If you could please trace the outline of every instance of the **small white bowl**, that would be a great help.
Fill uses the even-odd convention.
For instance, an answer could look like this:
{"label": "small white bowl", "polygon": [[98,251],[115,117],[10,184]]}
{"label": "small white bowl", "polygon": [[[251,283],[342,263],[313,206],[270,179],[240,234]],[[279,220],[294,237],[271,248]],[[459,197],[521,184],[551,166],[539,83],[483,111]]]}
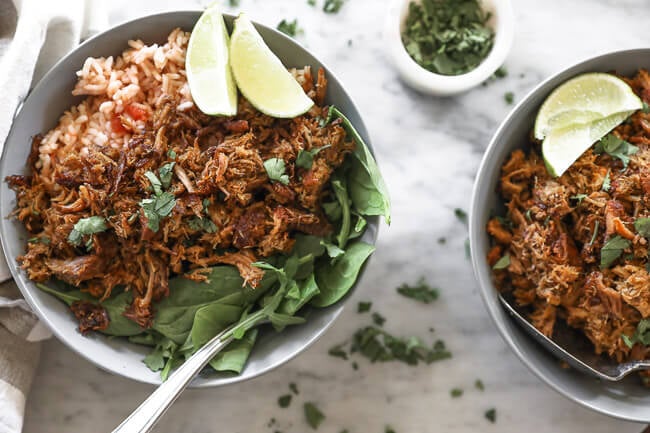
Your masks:
{"label": "small white bowl", "polygon": [[493,48],[481,64],[476,68],[464,74],[452,76],[433,73],[423,68],[410,57],[403,44],[401,36],[404,23],[408,14],[409,4],[413,1],[417,2],[421,0],[393,0],[389,10],[384,33],[385,45],[389,55],[403,80],[410,86],[419,91],[435,95],[446,96],[463,92],[480,84],[490,77],[504,62],[511,48],[514,35],[514,15],[511,0],[481,0],[482,7],[486,11],[491,13],[491,17],[487,24],[494,29],[495,35]]}

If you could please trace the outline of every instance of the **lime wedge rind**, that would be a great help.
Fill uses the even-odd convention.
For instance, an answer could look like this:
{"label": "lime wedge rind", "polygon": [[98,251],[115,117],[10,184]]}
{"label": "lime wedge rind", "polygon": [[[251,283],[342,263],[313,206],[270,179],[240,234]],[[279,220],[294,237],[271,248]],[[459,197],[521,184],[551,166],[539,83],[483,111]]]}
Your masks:
{"label": "lime wedge rind", "polygon": [[[584,124],[616,114],[640,109],[643,105],[640,99],[624,81],[611,74],[601,73],[586,73],[569,80],[554,90],[545,101],[539,111],[536,119],[534,131],[535,137],[541,140],[554,129],[565,128],[573,124]],[[573,116],[575,122],[570,121]]]}
{"label": "lime wedge rind", "polygon": [[620,112],[602,119],[597,120],[589,124],[583,125],[575,125],[570,127],[554,130],[549,133],[544,140],[542,146],[542,152],[547,169],[553,177],[561,176],[586,150],[621,123],[635,111]]}
{"label": "lime wedge rind", "polygon": [[202,112],[212,115],[234,116],[237,112],[237,88],[234,81],[229,63],[229,37],[220,8],[217,4],[213,4],[202,14],[194,28],[189,40],[186,58],[186,69],[188,82],[194,102]]}
{"label": "lime wedge rind", "polygon": [[267,45],[252,23],[245,14],[241,14],[235,20],[230,42],[230,63],[234,79],[244,97],[257,109],[263,113],[276,118],[293,118],[301,115],[308,111],[315,103],[306,95],[301,86]]}

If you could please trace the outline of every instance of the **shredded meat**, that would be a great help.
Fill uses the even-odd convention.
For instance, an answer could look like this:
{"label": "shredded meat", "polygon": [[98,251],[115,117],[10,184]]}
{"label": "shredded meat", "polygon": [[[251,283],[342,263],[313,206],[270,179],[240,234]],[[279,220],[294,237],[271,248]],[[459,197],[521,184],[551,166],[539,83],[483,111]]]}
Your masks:
{"label": "shredded meat", "polygon": [[[124,315],[144,327],[150,327],[155,316],[155,303],[169,294],[169,278],[181,275],[194,280],[204,280],[207,267],[221,263],[236,266],[246,284],[256,288],[265,273],[251,264],[270,255],[290,253],[297,232],[325,236],[333,230],[320,204],[324,200],[334,200],[329,177],[356,145],[337,121],[322,125],[329,107],[323,105],[327,84],[323,69],[315,79],[307,68],[293,73],[317,104],[305,115],[291,119],[274,119],[259,112],[243,98],[239,99],[238,115],[234,118],[207,116],[195,107],[180,109],[178,101],[168,97],[162,98],[151,107],[141,104],[129,108],[116,132],[134,131],[124,148],[91,142],[82,152],[47,153],[50,166],[46,171],[38,162],[40,138],[35,139],[28,163],[32,170],[31,176],[9,176],[5,179],[16,194],[17,206],[13,216],[24,224],[32,237],[46,238],[49,242],[28,243],[26,252],[17,259],[31,280],[42,281],[56,277],[102,300],[107,299],[115,287],[122,286],[133,292],[133,302]],[[169,183],[162,188],[173,196],[175,204],[168,214],[160,217],[158,231],[141,204],[155,197],[150,174],[159,175],[159,170],[173,162]],[[76,223],[91,216],[101,216],[107,227],[105,232],[84,235],[81,245],[72,245],[68,239]],[[85,303],[74,306],[82,332],[108,326],[108,318]],[[263,161],[278,157],[284,161],[289,181],[286,185],[269,179]],[[323,147],[315,154],[312,167],[308,169],[295,166],[297,153]],[[146,121],[145,129],[126,123],[127,117]]]}
{"label": "shredded meat", "polygon": [[[630,157],[629,165],[625,168],[621,160],[605,153],[597,154],[592,149],[588,150],[559,178],[552,178],[547,172],[540,150],[540,142],[533,141],[528,154],[516,149],[502,166],[499,189],[507,208],[507,223],[495,217],[488,222],[487,231],[495,243],[486,260],[492,265],[506,253],[510,256],[510,266],[493,272],[498,289],[511,297],[520,305],[528,308],[530,321],[546,335],[552,336],[557,319],[582,331],[593,344],[595,353],[608,356],[620,362],[650,357],[650,348],[639,344],[631,348],[625,344],[622,335],[632,336],[641,319],[650,318],[650,283],[648,251],[648,240],[635,230],[634,221],[650,217],[650,114],[639,111],[613,131],[616,136],[638,146],[638,152]],[[608,266],[601,266],[601,253],[605,244],[617,235],[630,243]],[[642,69],[633,79],[626,79],[635,92],[646,101],[650,103],[650,75]],[[604,178],[609,175],[612,186],[603,189]],[[645,383],[650,383],[650,374],[642,373]]]}
{"label": "shredded meat", "polygon": [[104,308],[94,303],[87,301],[76,301],[71,304],[70,308],[73,313],[79,322],[79,330],[83,335],[91,331],[99,331],[107,329],[110,323],[109,316]]}

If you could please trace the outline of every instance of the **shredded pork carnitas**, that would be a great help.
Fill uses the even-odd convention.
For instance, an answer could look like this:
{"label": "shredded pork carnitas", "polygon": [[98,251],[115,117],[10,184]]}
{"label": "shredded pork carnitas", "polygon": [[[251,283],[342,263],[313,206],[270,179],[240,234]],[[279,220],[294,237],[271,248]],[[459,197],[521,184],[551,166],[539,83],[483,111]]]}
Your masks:
{"label": "shredded pork carnitas", "polygon": [[[626,168],[621,160],[605,153],[596,154],[593,149],[588,150],[558,179],[549,175],[540,152],[540,143],[534,141],[528,154],[516,149],[503,166],[499,189],[507,207],[507,218],[492,218],[486,227],[495,244],[488,255],[488,262],[493,266],[504,256],[509,255],[509,263],[506,268],[493,271],[497,286],[503,292],[513,297],[518,304],[529,308],[529,318],[535,326],[547,336],[552,336],[556,321],[561,320],[584,333],[592,341],[596,354],[604,354],[620,362],[636,359],[647,359],[650,355],[650,349],[639,343],[630,348],[625,343],[621,335],[632,336],[640,321],[650,317],[650,276],[648,272],[648,240],[637,232],[633,223],[640,218],[650,217],[650,115],[640,110],[615,129],[613,134],[638,147]],[[646,102],[650,102],[650,75],[642,69],[633,79],[626,79],[635,92]],[[605,244],[618,235],[626,246],[611,264],[601,267],[601,257]],[[642,373],[645,383],[650,375]]]}
{"label": "shredded pork carnitas", "polygon": [[[245,282],[256,287],[264,274],[251,263],[270,255],[290,252],[294,242],[292,235],[297,232],[321,236],[329,234],[332,228],[321,207],[322,200],[332,194],[329,185],[330,176],[354,147],[338,120],[325,125],[328,109],[323,105],[326,86],[324,71],[320,70],[315,83],[307,67],[298,75],[305,90],[317,103],[311,111],[294,119],[282,120],[263,115],[241,97],[237,118],[212,117],[202,114],[196,107],[180,111],[178,101],[169,98],[153,110],[139,110],[146,121],[145,131],[136,131],[124,149],[91,144],[85,152],[71,153],[51,162],[52,173],[43,174],[36,163],[40,139],[36,136],[28,163],[33,173],[29,176],[9,176],[7,180],[18,196],[15,215],[37,241],[28,243],[26,253],[17,259],[31,280],[42,281],[55,278],[78,287],[99,299],[107,299],[117,285],[134,292],[134,301],[125,315],[144,327],[150,326],[155,313],[154,302],[168,295],[168,279],[178,274],[199,281],[205,279],[205,268],[218,264],[229,264],[237,267]],[[165,190],[173,195],[175,205],[168,216],[162,217],[157,231],[152,230],[141,203],[154,196],[153,185],[146,173],[158,175],[161,167],[174,162],[170,185]],[[84,242],[77,246],[71,244],[69,237],[78,220],[93,216],[104,217],[107,230],[82,237]],[[103,313],[80,302],[73,310],[85,330],[105,329],[109,322]],[[288,184],[269,178],[263,162],[273,158],[284,160]],[[297,167],[295,163],[299,151],[323,149],[314,155],[311,169]]]}

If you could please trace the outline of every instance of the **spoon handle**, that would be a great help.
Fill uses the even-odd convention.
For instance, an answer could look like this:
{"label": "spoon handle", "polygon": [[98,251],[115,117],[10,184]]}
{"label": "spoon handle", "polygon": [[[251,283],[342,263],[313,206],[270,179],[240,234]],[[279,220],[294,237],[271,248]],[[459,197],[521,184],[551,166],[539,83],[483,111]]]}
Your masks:
{"label": "spoon handle", "polygon": [[212,339],[188,359],[136,409],[115,429],[112,433],[149,433],[160,418],[177,398],[190,382],[213,357],[232,341],[232,326],[223,331]]}

